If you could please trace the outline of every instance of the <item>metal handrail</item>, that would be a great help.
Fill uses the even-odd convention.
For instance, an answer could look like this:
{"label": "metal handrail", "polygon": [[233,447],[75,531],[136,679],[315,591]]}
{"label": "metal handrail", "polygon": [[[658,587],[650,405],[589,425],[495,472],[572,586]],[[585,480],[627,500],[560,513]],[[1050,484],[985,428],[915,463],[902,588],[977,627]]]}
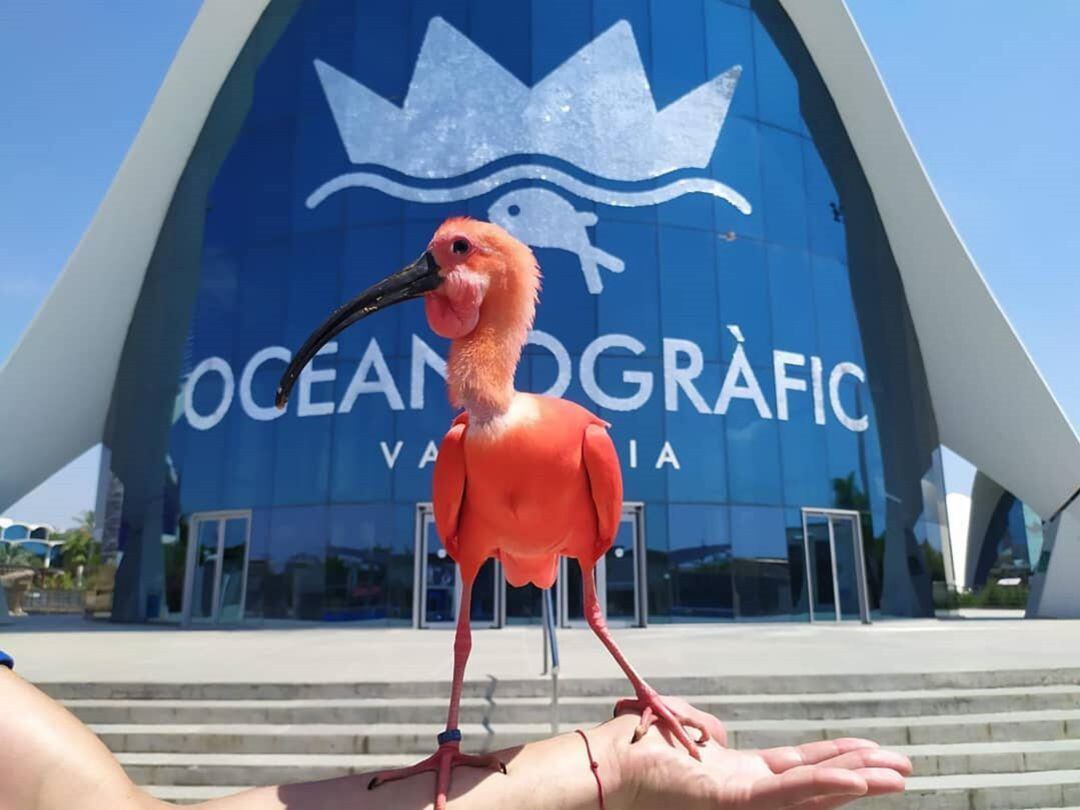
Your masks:
{"label": "metal handrail", "polygon": [[556,620],[550,588],[543,590],[542,606],[543,620],[543,665],[542,674],[550,674],[552,682],[551,713],[551,726],[552,734],[559,734],[559,676],[560,662],[558,643],[556,631]]}

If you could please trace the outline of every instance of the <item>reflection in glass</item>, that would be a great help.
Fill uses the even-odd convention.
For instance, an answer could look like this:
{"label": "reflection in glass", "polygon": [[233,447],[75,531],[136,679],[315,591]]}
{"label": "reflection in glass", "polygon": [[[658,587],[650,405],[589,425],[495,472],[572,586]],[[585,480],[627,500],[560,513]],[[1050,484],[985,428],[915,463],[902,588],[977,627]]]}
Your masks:
{"label": "reflection in glass", "polygon": [[667,556],[667,572],[672,616],[681,620],[708,620],[733,618],[735,614],[731,559],[732,555],[728,529],[728,513],[725,507],[673,504],[669,508],[669,548]]}
{"label": "reflection in glass", "polygon": [[834,518],[832,522],[836,567],[836,578],[839,595],[841,615],[845,619],[861,619],[859,600],[857,564],[855,546],[855,527],[852,519],[844,518]]}
{"label": "reflection in glass", "polygon": [[[581,350],[600,334],[629,334],[645,346],[641,356],[607,351],[594,366],[597,385],[612,396],[630,397],[638,388],[623,373],[650,373],[653,393],[636,411],[605,411],[622,460],[627,495],[651,512],[647,560],[650,620],[704,621],[806,614],[812,601],[798,511],[803,506],[860,511],[871,609],[880,610],[885,582],[944,578],[946,542],[934,421],[899,277],[867,184],[830,98],[783,10],[774,0],[751,4],[707,3],[703,12],[674,4],[607,4],[542,23],[526,4],[509,4],[496,16],[461,18],[462,34],[527,85],[556,68],[619,18],[632,25],[659,109],[736,63],[744,69],[705,174],[739,189],[754,205],[749,217],[705,195],[686,195],[655,206],[573,205],[598,215],[591,242],[626,261],[626,273],[606,276],[602,296],[586,292],[577,256],[565,250],[537,249],[546,285],[536,324],[566,347],[571,372],[566,396],[596,410],[581,384]],[[193,160],[215,153],[212,188],[190,219],[204,218],[191,318],[174,308],[190,298],[173,284],[176,262],[162,241],[160,268],[150,267],[147,288],[167,290],[133,327],[116,394],[117,425],[129,424],[124,408],[167,411],[124,383],[183,365],[157,386],[168,399],[197,362],[219,356],[233,372],[236,394],[221,423],[201,431],[180,417],[166,430],[179,488],[177,515],[253,507],[245,616],[331,621],[411,622],[416,502],[430,499],[431,467],[417,464],[426,441],[440,437],[452,413],[428,368],[423,407],[413,405],[411,351],[413,332],[445,357],[446,344],[429,335],[420,306],[402,307],[340,336],[338,355],[321,357],[313,367],[338,376],[311,382],[310,401],[327,412],[299,419],[299,403],[265,421],[250,418],[239,399],[245,365],[260,349],[296,346],[341,299],[412,256],[445,214],[467,211],[483,216],[506,189],[496,189],[452,207],[407,203],[372,189],[351,189],[308,209],[304,197],[314,185],[351,168],[311,59],[327,61],[387,98],[404,98],[417,50],[434,10],[404,1],[381,8],[377,27],[363,5],[349,6],[347,26],[335,4],[303,4],[282,32],[260,27],[269,47],[262,63],[242,68],[255,88],[249,112],[231,143],[200,143]],[[810,389],[789,391],[789,419],[778,418],[770,354],[776,349],[820,357],[825,371],[825,422],[816,421]],[[237,551],[222,554],[194,537],[193,617],[213,614],[213,566],[222,565],[218,611],[235,614]],[[334,411],[364,350],[376,338],[405,407],[390,408],[381,392],[361,397],[351,414]],[[664,338],[693,339],[706,365],[693,380],[704,410],[677,389],[678,411],[665,408]],[[742,344],[773,408],[768,419],[747,399],[733,399],[725,416],[710,412],[735,346]],[[633,555],[623,544],[626,526],[606,559],[608,618],[631,615]],[[870,430],[855,434],[836,422],[829,399],[828,370],[841,361],[856,362],[868,372],[866,385],[844,384],[838,394],[846,412],[869,415]],[[137,450],[160,444],[123,429],[109,439],[131,469],[159,478],[163,459]],[[425,615],[452,621],[453,599],[444,558],[433,559]],[[544,389],[558,377],[552,352],[532,345],[518,379],[523,386]],[[165,550],[165,602],[176,612],[187,537],[182,529]],[[505,592],[508,623],[539,622],[540,593],[531,586]],[[276,359],[256,368],[245,389],[258,407],[269,404],[282,362]],[[212,414],[226,389],[221,375],[210,374],[192,392],[195,412]],[[493,566],[483,569],[473,597],[474,619],[494,615]],[[1029,568],[1042,546],[1031,532],[1001,563]],[[149,503],[131,497],[123,503],[123,526],[136,538]],[[914,614],[922,609],[909,587],[892,587],[888,612]],[[580,575],[572,562],[565,575],[571,615],[580,615]],[[682,461],[679,470],[653,463],[666,440]],[[677,35],[698,18],[705,32],[688,51]],[[174,345],[176,356],[160,357],[148,347]],[[809,384],[808,365],[790,374]],[[810,569],[820,561],[814,541]]]}
{"label": "reflection in glass", "polygon": [[513,587],[506,584],[506,624],[511,625],[539,625],[542,621],[542,591],[531,583],[521,587]]}
{"label": "reflection in glass", "polygon": [[635,522],[632,518],[621,520],[619,530],[611,548],[605,553],[606,605],[606,618],[610,621],[634,622],[635,618],[635,579],[636,573],[635,550]]}
{"label": "reflection in glass", "polygon": [[224,622],[238,622],[243,616],[243,584],[246,566],[248,518],[230,518],[225,520],[223,528],[217,620]]}
{"label": "reflection in glass", "polygon": [[190,616],[193,621],[210,621],[213,617],[214,586],[218,557],[218,536],[219,522],[215,520],[201,520],[196,523],[196,543],[192,586]]}
{"label": "reflection in glass", "polygon": [[426,515],[424,529],[426,552],[424,619],[427,624],[456,621],[457,595],[456,591],[457,571],[456,565],[446,552],[436,529],[433,517]]}

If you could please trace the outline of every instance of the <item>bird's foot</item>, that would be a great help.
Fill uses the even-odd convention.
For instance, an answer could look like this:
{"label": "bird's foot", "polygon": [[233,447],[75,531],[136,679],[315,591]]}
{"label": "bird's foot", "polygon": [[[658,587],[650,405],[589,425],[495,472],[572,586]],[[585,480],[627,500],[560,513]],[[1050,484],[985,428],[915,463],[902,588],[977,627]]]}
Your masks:
{"label": "bird's foot", "polygon": [[[706,743],[710,737],[709,732],[702,723],[692,718],[675,713],[655,690],[646,687],[635,699],[624,699],[617,701],[614,711],[615,716],[630,711],[641,714],[640,722],[636,728],[632,742],[636,742],[641,739],[652,725],[657,724],[662,731],[673,736],[696,760],[701,758],[698,748]],[[698,731],[698,740],[692,740],[686,731],[686,727]]]}
{"label": "bird's foot", "polygon": [[493,755],[472,755],[462,754],[459,749],[461,736],[457,729],[450,729],[438,735],[439,746],[435,753],[415,765],[395,770],[382,772],[372,778],[367,786],[369,790],[389,782],[401,780],[421,773],[432,772],[436,773],[436,793],[435,806],[436,810],[445,810],[452,768],[461,766],[482,768],[507,774],[506,765]]}

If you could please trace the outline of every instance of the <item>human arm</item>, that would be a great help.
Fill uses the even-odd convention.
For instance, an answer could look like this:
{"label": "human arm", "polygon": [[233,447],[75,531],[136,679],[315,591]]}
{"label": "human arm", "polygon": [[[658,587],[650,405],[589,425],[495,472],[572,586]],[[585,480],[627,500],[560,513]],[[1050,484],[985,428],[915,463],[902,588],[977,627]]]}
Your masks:
{"label": "human arm", "polygon": [[[906,759],[864,741],[839,741],[759,752],[739,752],[720,746],[724,730],[717,719],[699,712],[713,727],[700,763],[669,744],[655,727],[637,743],[630,743],[639,718],[633,715],[620,716],[586,732],[603,786],[608,810],[655,810],[672,807],[748,810],[790,807],[798,797],[817,796],[820,802],[805,806],[825,810],[863,795],[900,789],[910,766]],[[104,744],[66,709],[14,673],[0,667],[0,810],[162,810],[171,806],[150,797],[133,784]],[[499,752],[509,771],[506,775],[465,768],[455,771],[449,808],[536,810],[594,810],[600,806],[582,738],[570,733]],[[431,779],[421,776],[367,790],[372,773],[317,782],[254,789],[199,805],[204,810],[341,810],[345,808],[417,810],[431,806]]]}
{"label": "human arm", "polygon": [[[587,731],[592,759],[596,760],[608,810],[767,810],[786,808],[828,810],[867,796],[900,791],[912,767],[906,757],[880,748],[869,740],[843,739],[756,751],[735,751],[722,745],[727,736],[720,721],[675,698],[665,698],[684,713],[708,725],[711,739],[702,749],[701,762],[689,757],[681,746],[674,746],[655,725],[639,742],[631,743],[640,717],[628,713]],[[507,765],[507,775],[467,768],[457,769],[449,796],[449,809],[483,810],[512,807],[516,810],[596,810],[600,805],[584,742],[577,733],[569,733],[497,753]],[[366,791],[370,773],[319,782],[259,789],[203,805],[203,810],[339,810],[343,807],[427,809],[431,804],[431,779],[421,777],[386,784],[373,791]]]}

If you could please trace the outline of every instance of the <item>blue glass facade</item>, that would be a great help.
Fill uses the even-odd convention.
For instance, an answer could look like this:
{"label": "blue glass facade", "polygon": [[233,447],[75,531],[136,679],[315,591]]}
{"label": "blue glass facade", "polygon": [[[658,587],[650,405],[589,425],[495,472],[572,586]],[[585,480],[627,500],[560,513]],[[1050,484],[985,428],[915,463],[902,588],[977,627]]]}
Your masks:
{"label": "blue glass facade", "polygon": [[991,582],[1003,578],[1018,577],[1025,581],[1040,566],[1044,542],[1041,519],[1021,501],[1008,492],[1002,494],[993,511],[982,542],[978,547],[979,553],[970,587],[975,591]]}
{"label": "blue glass facade", "polygon": [[[437,0],[374,4],[343,0],[273,3],[219,98],[163,234],[123,359],[109,430],[113,476],[125,486],[119,535],[126,554],[117,589],[136,594],[119,613],[145,617],[144,600],[159,591],[168,610],[179,610],[183,548],[193,515],[224,510],[251,510],[247,617],[410,622],[416,504],[430,500],[433,452],[452,417],[440,372],[448,345],[429,331],[419,303],[398,306],[349,330],[316,359],[285,414],[272,409],[273,390],[291,352],[342,301],[414,258],[448,214],[486,218],[502,204],[525,199],[576,212],[582,242],[546,242],[529,230],[545,279],[535,330],[518,372],[519,389],[569,396],[607,419],[622,461],[627,500],[644,503],[649,622],[806,616],[801,507],[840,507],[861,512],[872,610],[883,614],[926,615],[946,532],[936,433],[919,354],[892,255],[863,174],[827,92],[791,24],[775,2],[600,0],[584,2]],[[575,138],[601,145],[617,114],[589,116],[634,81],[637,58],[659,112],[739,65],[734,84],[692,99],[678,127],[656,137],[671,148],[670,168],[612,177],[564,159]],[[439,176],[440,160],[455,159],[455,139],[528,124],[529,153],[493,154],[462,174]],[[521,121],[471,113],[495,78],[530,101]],[[426,176],[350,159],[372,143],[429,160]],[[537,91],[599,41],[563,110]],[[395,145],[386,135],[400,109],[435,122],[424,140]],[[555,138],[533,117],[536,108],[568,116],[559,149],[539,147]],[[599,262],[600,290],[592,289],[585,264],[594,247],[620,262],[622,273]],[[423,51],[441,48],[463,60],[443,59],[442,74],[421,72]],[[312,200],[324,183],[360,172],[375,177]],[[716,140],[700,159],[678,140],[688,132]],[[439,121],[430,108],[445,106],[448,93],[462,120]],[[659,195],[656,189],[689,188],[683,181],[704,183],[713,190]],[[569,175],[575,183],[536,178],[528,167]],[[539,189],[550,196],[510,196]]]}

